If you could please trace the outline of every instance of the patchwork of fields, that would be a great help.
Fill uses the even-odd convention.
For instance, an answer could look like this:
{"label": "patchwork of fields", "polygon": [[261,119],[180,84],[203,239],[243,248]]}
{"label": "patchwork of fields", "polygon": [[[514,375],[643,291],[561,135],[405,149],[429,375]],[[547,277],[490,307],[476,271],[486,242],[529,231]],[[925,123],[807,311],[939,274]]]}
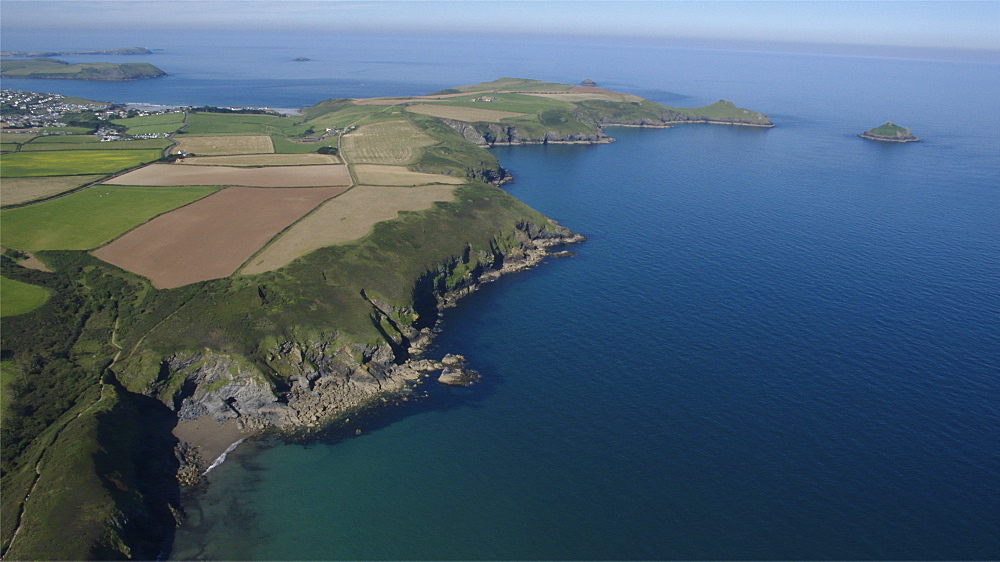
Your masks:
{"label": "patchwork of fields", "polygon": [[153,217],[189,203],[216,191],[216,187],[180,187],[176,188],[95,186],[67,196],[23,207],[0,211],[0,239],[5,247],[27,250],[88,250],[103,244]]}
{"label": "patchwork of fields", "polygon": [[195,282],[225,277],[231,274],[276,234],[323,202],[344,190],[339,188],[302,188],[276,189],[232,187],[152,220],[93,253],[98,258],[148,278],[161,288],[172,288]]}
{"label": "patchwork of fields", "polygon": [[311,187],[346,186],[350,184],[350,177],[345,166],[340,164],[313,165],[307,166],[275,166],[250,168],[222,166],[189,166],[174,164],[152,164],[106,181],[106,184],[146,186],[219,185],[257,187]]}
{"label": "patchwork of fields", "polygon": [[[3,203],[29,203],[23,207],[3,210],[0,231],[5,246],[23,250],[91,250],[96,257],[150,279],[157,287],[168,288],[228,276],[243,266],[243,275],[275,270],[316,249],[363,238],[377,222],[395,219],[401,211],[419,211],[453,198],[455,186],[465,182],[464,176],[421,172],[408,169],[422,157],[426,148],[441,142],[417,126],[402,107],[347,105],[339,119],[355,125],[342,138],[341,157],[316,152],[337,143],[336,137],[308,145],[282,133],[312,129],[298,121],[271,115],[188,114],[174,113],[117,120],[132,133],[185,131],[177,137],[104,143],[89,135],[21,137],[7,144],[16,152],[3,154]],[[523,114],[476,107],[446,106],[440,117],[494,120]],[[170,152],[195,154],[173,163],[154,163],[171,144]],[[424,102],[413,113],[435,116],[433,105]],[[320,128],[331,115],[322,115],[313,125]],[[66,196],[61,194],[91,183],[96,184]],[[37,204],[30,201],[53,196],[57,197]]]}
{"label": "patchwork of fields", "polygon": [[358,186],[330,200],[295,225],[266,248],[241,270],[241,274],[255,274],[274,270],[286,265],[296,258],[323,247],[352,241],[365,236],[375,224],[382,221],[395,219],[400,211],[420,211],[428,208],[436,201],[450,201],[454,196],[454,186],[442,185],[433,185],[418,188],[405,187]]}
{"label": "patchwork of fields", "polygon": [[188,165],[248,167],[273,166],[293,166],[335,164],[340,163],[339,159],[331,155],[312,153],[303,153],[301,154],[245,154],[226,156],[189,157],[178,161],[179,164]]}

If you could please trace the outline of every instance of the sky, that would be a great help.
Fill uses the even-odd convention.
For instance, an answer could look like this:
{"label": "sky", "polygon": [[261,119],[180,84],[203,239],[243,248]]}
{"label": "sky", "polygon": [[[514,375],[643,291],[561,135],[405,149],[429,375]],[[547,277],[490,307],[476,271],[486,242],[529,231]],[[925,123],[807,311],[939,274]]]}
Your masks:
{"label": "sky", "polygon": [[648,1],[561,0],[533,1],[499,0],[414,1],[290,0],[1,0],[0,5],[0,30],[107,28],[197,28],[216,29],[359,30],[500,34],[551,34],[645,38],[808,43],[1000,50],[1000,0],[962,1]]}

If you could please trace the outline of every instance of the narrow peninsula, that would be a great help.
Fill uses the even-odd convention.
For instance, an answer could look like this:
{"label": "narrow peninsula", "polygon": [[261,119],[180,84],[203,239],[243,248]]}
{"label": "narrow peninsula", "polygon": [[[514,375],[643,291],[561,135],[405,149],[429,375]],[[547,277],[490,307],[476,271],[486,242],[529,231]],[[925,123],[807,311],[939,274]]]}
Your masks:
{"label": "narrow peninsula", "polygon": [[908,128],[899,126],[890,121],[879,127],[870,129],[858,135],[859,137],[871,140],[886,142],[890,142],[903,143],[920,141],[920,139],[914,136]]}

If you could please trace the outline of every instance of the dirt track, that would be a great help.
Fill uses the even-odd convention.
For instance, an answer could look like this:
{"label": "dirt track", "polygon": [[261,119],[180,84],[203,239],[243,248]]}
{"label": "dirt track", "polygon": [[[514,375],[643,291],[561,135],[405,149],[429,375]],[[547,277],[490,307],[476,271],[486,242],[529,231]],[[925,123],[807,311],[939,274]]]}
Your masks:
{"label": "dirt track", "polygon": [[277,233],[330,197],[342,192],[344,188],[297,188],[275,189],[235,187],[223,190],[189,205],[160,216],[122,236],[108,245],[93,252],[98,258],[151,279],[158,288],[172,288],[196,282],[228,276]]}

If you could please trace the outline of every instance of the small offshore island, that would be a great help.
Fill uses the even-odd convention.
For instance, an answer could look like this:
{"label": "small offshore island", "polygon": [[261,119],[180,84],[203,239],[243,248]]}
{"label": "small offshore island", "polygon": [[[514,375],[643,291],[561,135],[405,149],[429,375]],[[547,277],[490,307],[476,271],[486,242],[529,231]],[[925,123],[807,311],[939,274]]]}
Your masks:
{"label": "small offshore island", "polygon": [[[181,487],[196,484],[234,442],[259,434],[303,435],[332,424],[354,431],[350,421],[359,410],[408,401],[418,384],[466,385],[478,380],[461,356],[424,357],[443,310],[482,284],[564,253],[554,248],[584,240],[498,187],[512,178],[486,148],[501,145],[613,142],[605,126],[665,127],[697,123],[774,127],[767,115],[720,101],[701,108],[675,108],[598,87],[505,78],[422,96],[324,100],[291,115],[228,108],[173,108],[154,114],[113,115],[87,106],[78,118],[94,125],[55,133],[39,127],[4,133],[0,170],[4,198],[17,197],[24,205],[0,210],[5,251],[0,256],[2,279],[37,289],[21,299],[5,290],[5,305],[23,305],[3,317],[3,420],[0,555],[9,559],[155,558],[169,555],[175,527],[184,520]],[[126,131],[103,140],[88,131],[112,126]]]}
{"label": "small offshore island", "polygon": [[0,61],[0,77],[7,78],[106,81],[128,81],[162,77],[168,74],[150,63],[111,63],[103,62],[71,64],[61,60],[44,57]]}
{"label": "small offshore island", "polygon": [[898,126],[889,121],[879,127],[870,129],[858,135],[859,137],[871,140],[886,142],[895,142],[899,143],[914,142],[920,141],[920,139],[914,136],[908,128]]}

